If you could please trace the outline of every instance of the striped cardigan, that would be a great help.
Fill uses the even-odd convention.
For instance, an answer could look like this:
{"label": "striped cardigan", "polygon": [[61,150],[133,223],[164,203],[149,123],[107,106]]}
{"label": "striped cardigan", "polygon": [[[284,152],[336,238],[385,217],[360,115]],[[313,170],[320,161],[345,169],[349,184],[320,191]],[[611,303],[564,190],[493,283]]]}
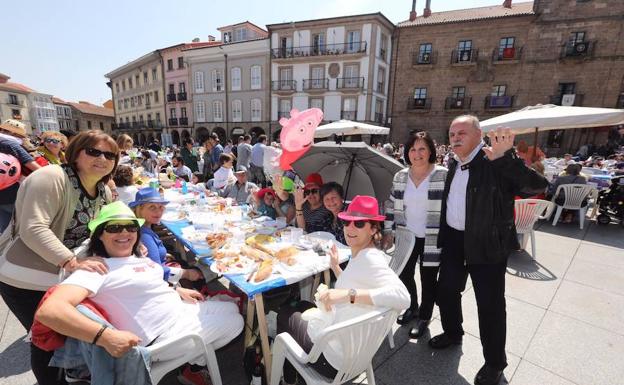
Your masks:
{"label": "striped cardigan", "polygon": [[[430,177],[428,191],[428,203],[426,224],[424,254],[423,257],[423,266],[439,266],[440,262],[440,250],[437,246],[437,238],[439,230],[442,201],[445,181],[448,169],[440,166],[436,165]],[[406,226],[405,208],[407,203],[403,199],[404,194],[409,178],[409,167],[396,173],[393,179],[393,184],[391,193],[389,198],[385,203],[384,208],[386,219],[384,222],[384,232],[390,232],[398,226]]]}

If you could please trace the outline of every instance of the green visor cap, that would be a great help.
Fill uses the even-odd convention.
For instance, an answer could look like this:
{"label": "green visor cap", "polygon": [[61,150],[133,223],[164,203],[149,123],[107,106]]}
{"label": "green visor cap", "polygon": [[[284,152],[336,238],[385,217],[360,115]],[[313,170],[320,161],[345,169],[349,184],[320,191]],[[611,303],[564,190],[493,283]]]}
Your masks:
{"label": "green visor cap", "polygon": [[88,227],[91,233],[95,231],[99,225],[103,224],[110,221],[123,220],[128,220],[137,222],[139,226],[143,225],[146,219],[137,218],[133,211],[124,203],[120,201],[116,201],[102,207],[97,216],[93,220],[88,223]]}

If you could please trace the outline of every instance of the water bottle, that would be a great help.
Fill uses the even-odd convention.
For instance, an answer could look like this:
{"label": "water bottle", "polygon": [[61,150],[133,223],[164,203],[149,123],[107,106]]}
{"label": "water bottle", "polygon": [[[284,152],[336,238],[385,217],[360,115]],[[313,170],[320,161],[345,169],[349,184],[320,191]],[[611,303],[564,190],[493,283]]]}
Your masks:
{"label": "water bottle", "polygon": [[206,197],[204,192],[202,190],[199,195],[199,207],[205,207],[207,203],[206,201]]}
{"label": "water bottle", "polygon": [[182,190],[181,190],[184,195],[188,193],[188,188],[187,183],[184,179],[182,182]]}

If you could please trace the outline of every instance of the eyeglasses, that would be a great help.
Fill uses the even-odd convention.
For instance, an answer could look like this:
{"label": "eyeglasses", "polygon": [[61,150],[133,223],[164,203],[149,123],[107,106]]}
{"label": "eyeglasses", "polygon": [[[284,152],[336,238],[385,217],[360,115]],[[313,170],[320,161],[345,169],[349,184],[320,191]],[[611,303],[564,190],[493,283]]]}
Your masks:
{"label": "eyeglasses", "polygon": [[344,227],[349,227],[351,224],[353,222],[356,228],[361,229],[365,227],[366,223],[368,223],[368,221],[366,220],[357,220],[351,221],[353,220],[347,220],[341,219],[341,221]]}
{"label": "eyeglasses", "polygon": [[85,153],[90,156],[96,158],[100,157],[102,154],[108,160],[115,160],[117,156],[115,153],[106,151],[101,151],[97,149],[93,148],[85,148]]}
{"label": "eyeglasses", "polygon": [[115,225],[108,225],[104,227],[104,231],[108,233],[121,233],[124,229],[128,232],[132,233],[136,233],[139,229],[139,227],[135,224],[129,224],[121,225],[117,224]]}
{"label": "eyeglasses", "polygon": [[304,192],[304,196],[306,196],[312,194],[318,194],[320,190],[318,189],[305,189]]}
{"label": "eyeglasses", "polygon": [[45,139],[45,143],[48,143],[57,144],[61,143],[61,141],[57,139],[51,138],[47,138],[49,139]]}

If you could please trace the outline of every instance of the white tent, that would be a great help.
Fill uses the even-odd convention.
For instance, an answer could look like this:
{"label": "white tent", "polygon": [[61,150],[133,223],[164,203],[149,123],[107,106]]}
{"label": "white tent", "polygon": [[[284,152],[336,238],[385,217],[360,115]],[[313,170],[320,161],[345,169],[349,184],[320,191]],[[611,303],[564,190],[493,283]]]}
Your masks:
{"label": "white tent", "polygon": [[341,120],[316,127],[315,138],[325,138],[335,134],[340,135],[389,135],[389,128],[358,122],[347,120]]}
{"label": "white tent", "polygon": [[545,105],[538,105],[534,106],[529,106],[517,111],[486,120],[481,123],[482,130],[485,132],[501,127],[510,127],[515,134],[531,133],[538,131],[577,128],[603,127],[624,124],[624,110],[620,109],[562,106],[558,106],[549,104]]}

